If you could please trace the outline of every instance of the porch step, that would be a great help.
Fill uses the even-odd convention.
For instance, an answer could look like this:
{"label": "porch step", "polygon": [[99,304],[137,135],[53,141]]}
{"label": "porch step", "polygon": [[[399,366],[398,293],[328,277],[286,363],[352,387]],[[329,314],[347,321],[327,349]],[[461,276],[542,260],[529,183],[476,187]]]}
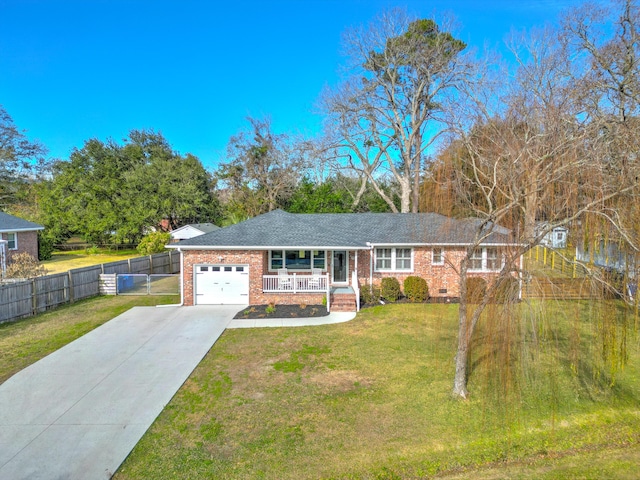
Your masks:
{"label": "porch step", "polygon": [[356,305],[356,300],[355,293],[332,293],[330,299],[330,310],[334,312],[355,312],[357,308]]}

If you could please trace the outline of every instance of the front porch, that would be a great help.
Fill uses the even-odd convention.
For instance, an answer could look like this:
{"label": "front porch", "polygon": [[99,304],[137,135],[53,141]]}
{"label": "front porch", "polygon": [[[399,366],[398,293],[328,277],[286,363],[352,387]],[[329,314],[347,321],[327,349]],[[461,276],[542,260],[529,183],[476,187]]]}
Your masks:
{"label": "front porch", "polygon": [[286,273],[274,275],[263,275],[263,293],[326,293],[330,284],[329,274],[311,274]]}
{"label": "front porch", "polygon": [[357,276],[355,270],[352,274],[352,285],[332,285],[329,274],[318,274],[314,275],[294,273],[289,274],[263,275],[263,294],[274,294],[273,303],[279,303],[298,302],[292,299],[291,294],[300,294],[302,299],[303,294],[322,294],[326,301],[328,311],[343,312],[354,312],[359,310],[359,292]]}

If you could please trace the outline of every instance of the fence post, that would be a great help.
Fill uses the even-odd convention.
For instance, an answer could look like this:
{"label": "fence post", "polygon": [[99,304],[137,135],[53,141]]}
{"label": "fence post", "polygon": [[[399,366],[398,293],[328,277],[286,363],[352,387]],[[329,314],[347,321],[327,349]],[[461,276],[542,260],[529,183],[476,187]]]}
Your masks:
{"label": "fence post", "polygon": [[152,255],[149,255],[149,274],[153,274],[153,262]]}
{"label": "fence post", "polygon": [[131,273],[131,259],[129,259],[131,258],[127,259],[128,265],[128,273]]}
{"label": "fence post", "polygon": [[32,315],[36,315],[37,311],[37,296],[35,279],[34,277],[31,281],[32,297]]}
{"label": "fence post", "polygon": [[68,272],[69,284],[69,289],[68,287],[69,293],[69,303],[73,303],[74,301],[73,281],[73,277],[71,271]]}

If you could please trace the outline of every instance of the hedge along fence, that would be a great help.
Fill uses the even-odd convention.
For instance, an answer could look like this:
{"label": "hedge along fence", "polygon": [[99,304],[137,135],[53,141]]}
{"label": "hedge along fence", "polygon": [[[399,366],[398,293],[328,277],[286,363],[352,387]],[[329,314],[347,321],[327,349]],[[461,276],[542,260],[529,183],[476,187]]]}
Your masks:
{"label": "hedge along fence", "polygon": [[71,270],[65,273],[54,274],[21,281],[0,284],[0,323],[11,321],[34,315],[67,303],[98,295],[100,291],[100,276],[105,273],[124,273],[171,274],[180,272],[180,261],[178,252],[169,251],[164,253],[81,268]]}

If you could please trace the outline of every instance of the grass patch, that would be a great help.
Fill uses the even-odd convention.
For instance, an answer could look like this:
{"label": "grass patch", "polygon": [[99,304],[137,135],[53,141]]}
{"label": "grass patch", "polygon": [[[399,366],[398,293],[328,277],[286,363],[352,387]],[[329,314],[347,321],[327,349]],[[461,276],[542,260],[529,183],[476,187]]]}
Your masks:
{"label": "grass patch", "polygon": [[46,269],[48,274],[61,273],[73,269],[113,262],[119,261],[142,256],[134,250],[124,250],[115,252],[106,250],[98,250],[99,253],[89,254],[82,251],[55,252],[50,260],[40,262]]}
{"label": "grass patch", "polygon": [[147,306],[180,302],[178,296],[142,296],[136,297],[114,296],[99,296],[63,306],[49,312],[17,321],[0,324],[0,384],[17,372],[122,313],[134,306]]}
{"label": "grass patch", "polygon": [[[589,472],[602,472],[604,477],[630,478],[640,458],[640,385],[637,340],[631,333],[626,338],[627,366],[613,375],[609,359],[600,356],[599,341],[626,321],[618,303],[592,304],[585,302],[549,302],[543,317],[533,321],[542,304],[515,307],[512,321],[502,323],[492,318],[496,312],[489,309],[472,350],[471,400],[459,401],[451,398],[457,327],[457,305],[398,304],[365,309],[350,323],[318,327],[227,330],[138,444],[114,477],[118,480],[190,478],[336,479],[483,478],[595,478]],[[608,327],[585,321],[590,314],[600,315],[605,311],[617,314]],[[509,326],[521,330],[510,339]]]}

